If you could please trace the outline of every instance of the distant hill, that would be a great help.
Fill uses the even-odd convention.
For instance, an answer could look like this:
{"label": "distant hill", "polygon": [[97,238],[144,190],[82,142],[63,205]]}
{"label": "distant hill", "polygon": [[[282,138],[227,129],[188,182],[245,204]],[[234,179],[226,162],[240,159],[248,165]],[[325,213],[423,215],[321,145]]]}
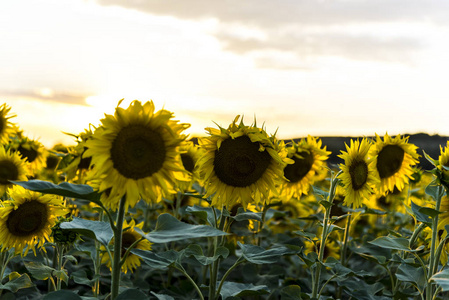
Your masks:
{"label": "distant hill", "polygon": [[[418,148],[417,152],[421,155],[420,160],[420,167],[425,170],[430,170],[434,167],[424,158],[423,154],[423,150],[434,159],[438,159],[440,152],[440,146],[445,147],[449,137],[445,136],[434,135],[430,135],[422,133],[408,135],[407,133],[401,136],[409,136],[409,142],[417,146]],[[328,163],[331,164],[338,164],[343,162],[343,160],[336,156],[339,155],[341,150],[346,150],[345,143],[349,145],[351,139],[355,139],[358,137],[321,137],[323,145],[327,146],[327,150],[333,152],[329,158]]]}

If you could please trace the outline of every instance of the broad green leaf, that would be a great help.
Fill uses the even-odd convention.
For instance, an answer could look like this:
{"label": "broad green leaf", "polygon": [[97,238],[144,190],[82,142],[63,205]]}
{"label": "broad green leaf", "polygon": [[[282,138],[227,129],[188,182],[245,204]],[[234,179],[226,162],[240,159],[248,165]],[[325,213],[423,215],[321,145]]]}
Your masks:
{"label": "broad green leaf", "polygon": [[99,202],[100,195],[96,192],[95,192],[91,186],[82,184],[76,184],[65,182],[63,182],[57,185],[53,183],[48,181],[36,180],[31,180],[27,181],[12,181],[12,182],[25,188],[30,190],[47,194],[51,194],[74,198],[79,199],[89,200],[95,202]]}
{"label": "broad green leaf", "polygon": [[155,230],[147,234],[143,233],[142,231],[137,228],[135,228],[136,231],[153,243],[166,243],[185,239],[207,237],[227,235],[227,233],[207,225],[193,225],[182,222],[177,219],[171,215],[166,213],[160,215],[157,220]]}
{"label": "broad green leaf", "polygon": [[120,293],[116,299],[117,300],[144,300],[149,299],[146,294],[141,291],[137,289],[128,289],[121,293]]}
{"label": "broad green leaf", "polygon": [[442,289],[443,292],[449,291],[449,269],[443,269],[443,270],[435,274],[431,277],[431,280],[435,281]]}
{"label": "broad green leaf", "polygon": [[369,243],[383,248],[398,250],[412,252],[417,251],[415,250],[411,250],[409,247],[409,242],[407,239],[398,237],[386,236],[381,236],[383,237],[379,237],[372,241],[367,242]]}
{"label": "broad green leaf", "polygon": [[423,222],[428,224],[432,222],[430,216],[423,211],[422,212],[423,207],[420,206],[411,201],[411,208],[414,216],[416,217],[417,221]]}
{"label": "broad green leaf", "polygon": [[237,243],[242,250],[242,256],[248,261],[255,264],[268,264],[277,262],[280,257],[284,255],[293,254],[297,253],[297,251],[289,249],[289,248],[282,246],[269,249],[265,249],[261,247],[255,245],[247,244],[243,244],[239,242]]}
{"label": "broad green leaf", "polygon": [[398,269],[396,273],[396,276],[398,280],[406,282],[410,282],[414,283],[417,288],[422,292],[426,284],[426,280],[425,277],[424,272],[421,266],[417,267],[412,266],[407,264],[401,264]]}
{"label": "broad green leaf", "polygon": [[161,294],[157,294],[153,292],[149,292],[153,295],[159,300],[175,300],[174,298],[168,295]]}
{"label": "broad green leaf", "polygon": [[135,248],[131,250],[131,254],[132,253],[142,258],[145,263],[151,267],[155,269],[162,269],[162,270],[166,269],[178,260],[179,256],[179,253],[173,250],[168,250],[170,251],[160,253],[156,253],[151,251],[143,250]]}
{"label": "broad green leaf", "polygon": [[59,279],[63,281],[67,284],[68,282],[68,277],[67,273],[63,270],[54,270],[52,274],[54,276]]}
{"label": "broad green leaf", "polygon": [[440,185],[438,184],[436,180],[434,180],[430,183],[429,183],[425,189],[425,193],[428,195],[429,195],[434,199],[441,198],[444,193],[444,188]]}
{"label": "broad green leaf", "polygon": [[97,279],[101,277],[99,274],[95,275],[94,276],[92,279],[88,279],[87,274],[85,270],[78,270],[71,273],[70,276],[74,281],[75,283],[80,284],[88,285],[89,286],[93,286],[93,285],[96,280]]}
{"label": "broad green leaf", "polygon": [[203,265],[209,265],[215,261],[220,258],[225,258],[229,255],[229,251],[227,248],[223,247],[218,247],[216,251],[216,255],[209,257],[205,256],[201,247],[197,244],[191,244],[185,249],[184,254],[186,256],[191,256],[195,257],[195,259]]}
{"label": "broad green leaf", "polygon": [[82,300],[82,298],[78,295],[68,290],[58,290],[60,291],[51,292],[45,295],[42,299],[43,300],[62,300],[60,299],[69,300]]}
{"label": "broad green leaf", "polygon": [[242,212],[238,212],[237,215],[233,217],[236,221],[255,220],[260,222],[261,220],[262,222],[262,213],[260,212],[256,212],[244,211]]}
{"label": "broad green leaf", "polygon": [[[192,206],[194,207],[189,206],[188,208],[187,206],[186,212],[187,212],[198,217],[203,221],[209,223],[211,226],[216,227],[216,225],[215,216],[213,210],[214,208],[210,207],[204,207],[196,205]],[[216,209],[215,208],[217,218],[220,216],[220,211]]]}
{"label": "broad green leaf", "polygon": [[113,237],[113,232],[110,223],[106,222],[86,220],[81,218],[74,217],[71,222],[64,222],[59,225],[63,229],[70,229],[81,234],[91,238],[95,239],[104,245],[107,246]]}
{"label": "broad green leaf", "polygon": [[31,274],[35,279],[42,280],[46,280],[50,277],[51,277],[53,272],[56,271],[55,269],[45,265],[41,263],[30,261],[32,262],[26,262],[24,263],[26,268]]}
{"label": "broad green leaf", "polygon": [[19,277],[15,278],[12,280],[4,284],[0,284],[0,290],[8,290],[12,292],[12,293],[16,293],[19,289],[27,288],[35,286],[34,285],[30,278],[27,274],[23,274]]}
{"label": "broad green leaf", "polygon": [[225,281],[220,292],[223,300],[232,297],[244,297],[255,296],[269,293],[267,286],[263,285],[256,286],[252,284],[239,283],[233,282],[229,282]]}
{"label": "broad green leaf", "polygon": [[296,285],[290,285],[283,288],[282,289],[280,293],[281,299],[282,300],[301,300],[301,290],[300,286]]}

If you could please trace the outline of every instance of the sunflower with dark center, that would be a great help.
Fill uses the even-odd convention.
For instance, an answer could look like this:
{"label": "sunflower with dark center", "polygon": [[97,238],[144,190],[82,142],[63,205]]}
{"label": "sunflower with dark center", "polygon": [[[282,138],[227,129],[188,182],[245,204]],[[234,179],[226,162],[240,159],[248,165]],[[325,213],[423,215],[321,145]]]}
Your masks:
{"label": "sunflower with dark center", "polygon": [[[96,128],[91,138],[87,140],[85,145],[87,149],[84,153],[83,158],[92,157],[92,177],[102,178],[99,189],[100,193],[111,187],[111,195],[126,196],[126,208],[133,207],[141,198],[148,202],[159,202],[163,196],[173,193],[176,180],[186,180],[186,174],[179,155],[179,146],[186,136],[180,133],[191,125],[172,120],[173,114],[165,109],[154,113],[155,108],[152,101],[143,104],[135,99],[126,110],[118,106],[114,115],[107,115],[102,121],[102,125]],[[115,207],[116,203],[103,203],[108,207]]]}
{"label": "sunflower with dark center", "polygon": [[11,107],[10,107],[5,103],[0,106],[0,144],[4,145],[8,143],[10,138],[14,133],[15,132],[15,128],[14,124],[10,122],[11,117],[12,118],[17,116],[13,114],[10,114]]}
{"label": "sunflower with dark center", "polygon": [[0,238],[2,251],[8,249],[15,248],[15,253],[25,255],[31,249],[36,255],[36,246],[39,250],[46,241],[50,241],[51,229],[56,223],[58,218],[64,216],[67,212],[62,199],[60,197],[52,195],[45,195],[27,190],[19,186],[14,186],[7,191],[11,200],[5,201],[0,208]]}
{"label": "sunflower with dark center", "polygon": [[18,153],[13,153],[9,150],[5,150],[4,146],[0,146],[0,198],[4,195],[7,189],[8,188],[13,186],[12,181],[26,181],[28,175],[31,175],[27,166],[27,162],[20,157]]}
{"label": "sunflower with dark center", "polygon": [[395,185],[400,192],[405,186],[409,180],[413,180],[413,166],[417,164],[420,156],[417,152],[417,148],[415,145],[408,143],[409,137],[401,138],[400,134],[393,138],[392,138],[386,133],[383,139],[376,133],[376,142],[371,148],[369,156],[374,159],[374,163],[380,180],[376,187],[376,192],[383,195],[388,191],[394,191]]}
{"label": "sunflower with dark center", "polygon": [[195,165],[201,156],[203,151],[198,145],[196,145],[191,141],[186,141],[181,144],[179,149],[182,165],[188,173],[188,181],[178,181],[178,187],[182,192],[187,191],[191,189],[193,182],[198,182],[200,178],[199,179],[198,169]]}
{"label": "sunflower with dark center", "polygon": [[[143,226],[143,222],[135,224],[134,218],[128,223],[126,219],[123,225],[124,230],[122,234],[122,247],[120,255],[122,259],[127,249],[135,242],[139,240],[141,236],[134,228],[138,228],[142,230]],[[141,258],[135,254],[129,253],[124,262],[121,269],[125,274],[129,271],[133,272],[137,268],[141,265]],[[152,243],[145,238],[137,243],[132,249],[137,249],[149,251],[152,249]],[[111,268],[111,262],[109,256],[106,252],[105,246],[101,246],[101,250],[104,251],[101,260],[102,263]],[[114,239],[112,239],[110,243],[114,243]],[[114,254],[112,252],[112,257]]]}
{"label": "sunflower with dark center", "polygon": [[285,149],[274,136],[268,136],[264,130],[253,126],[245,126],[242,119],[237,125],[238,115],[227,129],[219,127],[219,129],[205,128],[211,136],[199,139],[200,146],[205,152],[198,162],[198,170],[206,190],[205,198],[211,196],[213,206],[230,208],[239,202],[246,209],[249,203],[262,204],[268,199],[270,192],[277,194],[275,186],[283,175],[283,169],[287,162],[292,162],[287,156]]}
{"label": "sunflower with dark center", "polygon": [[299,199],[303,194],[307,195],[311,185],[316,181],[324,178],[327,171],[325,167],[326,165],[326,161],[331,153],[332,152],[326,151],[326,146],[322,147],[322,141],[319,139],[309,135],[306,139],[302,139],[297,143],[293,141],[287,148],[288,154],[288,158],[292,159],[295,163],[286,165],[284,169],[284,179],[281,187],[283,199],[288,201],[292,198]]}
{"label": "sunflower with dark center", "polygon": [[13,142],[11,146],[12,151],[17,152],[23,159],[27,161],[30,170],[34,175],[39,171],[45,167],[48,153],[43,144],[36,140],[30,139],[26,137],[21,137]]}
{"label": "sunflower with dark center", "polygon": [[371,145],[365,137],[360,143],[359,139],[355,141],[351,139],[350,146],[346,145],[345,144],[347,152],[343,151],[338,157],[343,159],[344,163],[339,165],[342,171],[340,177],[344,186],[344,200],[343,204],[346,206],[352,206],[355,208],[361,207],[363,200],[368,200],[373,191],[374,186],[380,182],[375,169],[374,160],[368,157]]}

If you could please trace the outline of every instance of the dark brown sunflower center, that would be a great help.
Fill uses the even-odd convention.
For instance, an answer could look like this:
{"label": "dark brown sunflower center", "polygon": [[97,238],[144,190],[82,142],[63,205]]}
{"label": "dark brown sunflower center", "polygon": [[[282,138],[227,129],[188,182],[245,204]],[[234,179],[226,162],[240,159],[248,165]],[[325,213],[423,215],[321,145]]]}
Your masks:
{"label": "dark brown sunflower center", "polygon": [[37,158],[38,154],[38,152],[34,149],[33,148],[29,149],[24,148],[22,145],[20,145],[17,150],[25,160],[31,163]]}
{"label": "dark brown sunflower center", "polygon": [[313,154],[303,151],[296,153],[302,157],[293,156],[294,164],[288,164],[284,169],[284,176],[292,183],[298,182],[304,178],[311,169],[313,165],[314,159]]}
{"label": "dark brown sunflower center", "polygon": [[357,190],[363,187],[367,180],[368,176],[368,167],[365,161],[357,161],[352,164],[349,169],[349,173],[351,178],[352,185],[352,189]]}
{"label": "dark brown sunflower center", "polygon": [[124,232],[122,235],[122,241],[121,256],[123,256],[128,248],[137,240],[135,236],[132,233],[128,232]]}
{"label": "dark brown sunflower center", "polygon": [[7,227],[10,233],[15,236],[23,237],[38,234],[40,230],[44,228],[48,221],[48,213],[46,204],[34,200],[25,202],[19,206],[16,210],[11,211],[6,222]]}
{"label": "dark brown sunflower center", "polygon": [[404,150],[400,146],[394,145],[387,145],[379,152],[377,160],[377,169],[381,178],[387,178],[393,175],[400,170],[404,157]]}
{"label": "dark brown sunflower center", "polygon": [[184,152],[181,156],[182,163],[186,171],[193,172],[194,168],[195,165],[193,160],[191,156],[185,153]]}
{"label": "dark brown sunflower center", "polygon": [[229,138],[223,141],[219,150],[216,149],[214,161],[214,170],[218,178],[224,183],[230,186],[239,187],[246,187],[258,181],[263,176],[271,161],[271,156],[266,150],[262,151],[259,151],[259,143],[253,143],[248,136],[241,136],[235,139]]}
{"label": "dark brown sunflower center", "polygon": [[1,119],[0,117],[0,133],[1,135],[6,127],[6,121],[3,116]]}
{"label": "dark brown sunflower center", "polygon": [[4,185],[9,184],[10,179],[11,180],[17,180],[19,176],[19,171],[17,167],[12,161],[8,160],[4,160],[0,161],[0,184]]}
{"label": "dark brown sunflower center", "polygon": [[121,129],[117,136],[113,142],[110,152],[114,168],[122,175],[127,178],[136,180],[150,176],[159,171],[162,167],[166,157],[166,152],[165,143],[160,133],[145,126],[139,125],[130,125]]}

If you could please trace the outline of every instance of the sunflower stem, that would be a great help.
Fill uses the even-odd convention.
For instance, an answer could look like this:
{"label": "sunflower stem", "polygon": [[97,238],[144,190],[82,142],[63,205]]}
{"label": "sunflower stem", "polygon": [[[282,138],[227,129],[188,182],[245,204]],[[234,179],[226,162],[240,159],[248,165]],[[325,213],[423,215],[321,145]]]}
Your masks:
{"label": "sunflower stem", "polygon": [[[433,288],[434,284],[430,280],[434,274],[435,269],[436,270],[438,265],[438,261],[436,261],[436,242],[438,238],[438,227],[439,215],[437,214],[432,221],[432,235],[431,242],[430,257],[428,275],[427,279],[426,296],[426,300],[431,300],[433,297]],[[442,195],[442,188],[439,184],[438,191],[436,201],[435,210],[439,212],[440,208]]]}
{"label": "sunflower stem", "polygon": [[[218,273],[220,261],[220,259],[218,259],[213,262],[211,270],[209,288],[209,300],[215,300],[216,298],[216,288]],[[223,209],[225,208],[222,208],[220,221],[218,229],[223,230],[226,220],[227,217],[224,216]],[[214,237],[213,249],[213,256],[216,256],[216,254],[219,242],[218,241],[218,237]],[[220,240],[220,245],[222,241],[223,240]]]}
{"label": "sunflower stem", "polygon": [[332,178],[329,191],[329,195],[327,200],[330,204],[329,206],[325,206],[325,214],[323,222],[323,230],[322,230],[320,246],[319,251],[318,260],[316,263],[316,269],[315,271],[312,289],[312,295],[311,299],[317,299],[318,292],[320,283],[320,279],[322,263],[324,259],[324,253],[326,240],[328,236],[329,223],[331,208],[335,195],[335,191],[338,184],[340,180],[338,177],[342,171],[340,171]]}
{"label": "sunflower stem", "polygon": [[118,210],[115,228],[113,228],[114,238],[114,248],[112,266],[112,272],[111,295],[111,300],[115,300],[117,298],[119,291],[121,271],[121,265],[120,263],[121,259],[122,237],[123,225],[125,212],[126,194],[121,198]]}
{"label": "sunflower stem", "polygon": [[[63,259],[64,245],[60,243],[57,243],[56,247],[57,257],[57,270],[61,272],[63,268]],[[61,281],[61,276],[59,273],[59,275],[57,278],[57,289],[55,290],[59,291],[61,289],[62,279]]]}

